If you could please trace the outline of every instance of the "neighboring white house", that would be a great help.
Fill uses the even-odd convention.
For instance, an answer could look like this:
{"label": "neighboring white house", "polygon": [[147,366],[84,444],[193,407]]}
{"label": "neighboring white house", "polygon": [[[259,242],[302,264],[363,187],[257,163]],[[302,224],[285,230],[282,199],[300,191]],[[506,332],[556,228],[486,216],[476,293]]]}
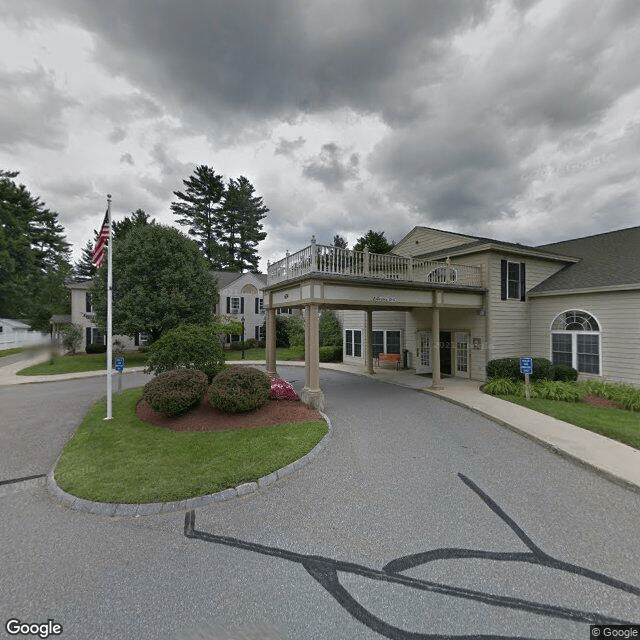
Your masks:
{"label": "neighboring white house", "polygon": [[20,321],[12,319],[0,318],[0,349],[7,349],[48,343],[50,338],[49,334],[33,331],[30,326]]}
{"label": "neighboring white house", "polygon": [[[239,321],[243,321],[245,329],[245,341],[251,339],[261,341],[265,340],[264,327],[265,315],[262,290],[266,285],[266,274],[221,272],[214,272],[214,278],[217,284],[219,299],[215,309],[216,315],[228,315]],[[241,340],[241,336],[232,336],[228,335],[226,339],[227,344]]]}
{"label": "neighboring white house", "polygon": [[334,308],[343,322],[344,360],[373,370],[366,358],[382,353],[395,353],[419,374],[435,373],[434,385],[441,375],[463,377],[481,381],[486,379],[486,363],[494,358],[532,356],[572,365],[582,376],[640,385],[640,226],[536,247],[416,226],[385,256],[326,247],[314,244],[269,266],[268,284],[265,290],[265,307]]}
{"label": "neighboring white house", "polygon": [[[245,340],[249,339],[264,340],[264,309],[262,299],[262,290],[266,283],[266,275],[262,274],[229,272],[220,271],[211,273],[217,285],[219,299],[213,311],[218,315],[229,315],[240,321],[244,318],[245,332]],[[105,335],[98,330],[95,321],[95,315],[89,291],[92,281],[71,281],[66,284],[71,292],[71,315],[51,318],[57,333],[63,325],[70,322],[81,327],[83,334],[83,340],[77,350],[85,350],[87,345],[95,343],[105,344]],[[114,340],[121,342],[125,349],[133,349],[146,343],[146,335],[140,334],[133,339],[126,336],[114,336]],[[227,336],[227,343],[240,340],[241,336]]]}

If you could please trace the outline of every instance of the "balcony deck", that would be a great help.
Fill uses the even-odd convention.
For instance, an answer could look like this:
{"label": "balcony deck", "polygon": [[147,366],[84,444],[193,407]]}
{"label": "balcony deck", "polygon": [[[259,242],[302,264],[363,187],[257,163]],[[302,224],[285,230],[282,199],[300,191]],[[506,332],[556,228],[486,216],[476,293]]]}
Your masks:
{"label": "balcony deck", "polygon": [[432,284],[448,287],[483,287],[481,267],[464,265],[448,261],[434,261],[400,256],[392,254],[379,254],[371,253],[366,250],[362,252],[323,245],[319,245],[312,241],[311,245],[267,266],[267,287],[312,274],[341,276],[352,278],[363,278],[384,281],[401,281]]}

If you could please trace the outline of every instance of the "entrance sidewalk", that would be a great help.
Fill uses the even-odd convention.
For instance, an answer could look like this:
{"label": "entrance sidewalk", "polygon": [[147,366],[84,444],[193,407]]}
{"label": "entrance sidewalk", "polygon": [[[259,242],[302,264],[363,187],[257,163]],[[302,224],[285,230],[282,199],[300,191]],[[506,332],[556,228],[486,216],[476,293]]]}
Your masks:
{"label": "entrance sidewalk", "polygon": [[[632,490],[640,491],[640,451],[611,439],[523,407],[480,392],[480,383],[460,378],[447,378],[443,379],[444,389],[438,391],[430,389],[431,379],[417,374],[412,370],[377,369],[374,375],[368,374],[358,367],[341,364],[322,364],[322,368],[334,369],[409,388],[436,396],[467,408],[541,444],[558,454],[577,462]],[[105,371],[64,374],[52,376],[17,376],[16,372],[32,364],[46,360],[46,353],[31,358],[3,366],[0,359],[0,386],[38,382],[47,382],[106,375]],[[278,361],[277,366],[304,366],[304,362]],[[250,361],[246,360],[233,363],[264,366],[264,361]],[[127,369],[127,372],[142,371],[142,367]]]}

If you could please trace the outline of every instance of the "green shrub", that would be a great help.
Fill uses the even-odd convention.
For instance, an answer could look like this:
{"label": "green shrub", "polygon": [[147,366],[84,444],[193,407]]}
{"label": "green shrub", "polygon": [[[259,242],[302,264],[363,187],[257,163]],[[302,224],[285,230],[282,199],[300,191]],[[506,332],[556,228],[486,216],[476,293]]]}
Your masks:
{"label": "green shrub", "polygon": [[640,388],[627,385],[608,383],[598,380],[590,380],[583,383],[582,384],[588,393],[599,396],[616,403],[631,411],[640,411]]}
{"label": "green shrub", "polygon": [[271,379],[263,372],[251,367],[233,366],[220,372],[213,380],[208,390],[208,396],[213,407],[224,413],[240,413],[250,411],[261,407],[270,399]]}
{"label": "green shrub", "polygon": [[343,341],[342,334],[342,327],[335,313],[331,310],[323,310],[319,319],[319,337],[320,345],[324,347],[329,346],[338,346],[342,348]]}
{"label": "green shrub", "polygon": [[[336,355],[336,351],[334,347],[320,347],[320,362],[334,362]],[[342,347],[340,347],[340,353],[342,353]]]}
{"label": "green shrub", "polygon": [[[532,362],[533,366],[533,372],[531,375],[531,381],[542,380],[554,381],[555,365],[549,360],[545,358],[533,358]],[[523,374],[519,374],[523,377]]]}
{"label": "green shrub", "polygon": [[99,343],[93,343],[85,346],[85,352],[88,354],[93,354],[106,353],[107,349],[107,345]]}
{"label": "green shrub", "polygon": [[491,395],[501,396],[520,395],[524,395],[524,384],[519,381],[516,381],[508,378],[496,377],[488,381],[483,388],[484,392]]}
{"label": "green shrub", "polygon": [[521,379],[519,358],[502,358],[491,360],[487,363],[486,371],[488,379],[499,378],[515,381]]}
{"label": "green shrub", "polygon": [[204,372],[210,382],[221,369],[224,363],[224,352],[219,340],[219,326],[213,325],[180,325],[164,334],[149,347],[149,354],[147,362],[147,372],[160,373],[181,368],[193,368]]}
{"label": "green shrub", "polygon": [[153,409],[168,417],[178,416],[199,405],[207,388],[208,380],[204,372],[193,369],[179,369],[162,373],[145,385],[142,397]]}
{"label": "green shrub", "polygon": [[572,382],[541,380],[532,384],[530,391],[532,398],[546,399],[551,400],[569,402],[578,402],[583,400],[587,394],[585,390]]}
{"label": "green shrub", "polygon": [[305,332],[304,321],[301,315],[292,315],[287,317],[285,323],[289,347],[304,347],[305,343]]}
{"label": "green shrub", "polygon": [[[520,358],[514,357],[507,358],[495,359],[488,362],[486,369],[488,379],[496,378],[503,378],[515,381],[524,379],[524,374],[520,373]],[[532,381],[537,380],[553,380],[555,367],[548,359],[544,358],[532,358],[533,372],[530,377]]]}
{"label": "green shrub", "polygon": [[578,371],[569,365],[565,364],[556,364],[554,372],[554,380],[559,381],[570,381],[575,382],[578,378]]}
{"label": "green shrub", "polygon": [[83,338],[83,328],[76,324],[70,324],[63,327],[61,332],[62,338],[62,343],[64,348],[74,354],[75,354],[78,347],[81,343]]}

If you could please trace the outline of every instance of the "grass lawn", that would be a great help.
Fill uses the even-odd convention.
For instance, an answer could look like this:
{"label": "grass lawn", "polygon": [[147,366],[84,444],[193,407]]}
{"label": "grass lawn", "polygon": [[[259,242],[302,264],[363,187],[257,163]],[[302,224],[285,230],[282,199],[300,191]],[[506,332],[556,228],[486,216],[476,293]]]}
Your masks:
{"label": "grass lawn", "polygon": [[640,450],[640,413],[619,409],[600,407],[581,402],[576,403],[541,399],[527,399],[513,396],[499,396],[504,399],[558,419],[597,433],[626,444]]}
{"label": "grass lawn", "polygon": [[135,416],[135,408],[143,389],[131,389],[113,397],[113,419],[105,422],[106,406],[104,399],[93,406],[72,438],[65,447],[55,472],[56,481],[62,489],[76,496],[100,502],[141,503],[175,501],[216,492],[241,483],[255,480],[289,464],[309,452],[327,432],[327,424],[323,421],[224,431],[198,432],[175,432],[143,423]]}
{"label": "grass lawn", "polygon": [[7,356],[19,353],[25,350],[24,346],[19,348],[12,348],[1,350],[0,351],[0,358],[6,356]]}
{"label": "grass lawn", "polygon": [[[90,354],[80,353],[75,355],[54,356],[51,360],[28,367],[17,372],[18,375],[26,376],[47,375],[55,375],[59,374],[106,370],[107,366],[106,358],[106,354]],[[135,367],[146,366],[146,362],[147,354],[137,352],[128,352],[124,354],[125,362],[125,371],[127,367]]]}
{"label": "grass lawn", "polygon": [[[52,361],[48,361],[28,367],[19,371],[18,375],[26,376],[47,375],[55,375],[59,374],[106,370],[106,354],[90,354],[81,353],[74,355],[55,356]],[[276,354],[277,360],[296,360],[304,357],[304,350],[300,348],[279,348]],[[129,352],[124,354],[125,362],[125,368],[146,366],[146,354],[138,352]],[[265,349],[249,349],[245,351],[245,360],[265,360]],[[225,361],[240,361],[242,355],[242,351],[225,351]],[[2,355],[8,355],[2,351]]]}

